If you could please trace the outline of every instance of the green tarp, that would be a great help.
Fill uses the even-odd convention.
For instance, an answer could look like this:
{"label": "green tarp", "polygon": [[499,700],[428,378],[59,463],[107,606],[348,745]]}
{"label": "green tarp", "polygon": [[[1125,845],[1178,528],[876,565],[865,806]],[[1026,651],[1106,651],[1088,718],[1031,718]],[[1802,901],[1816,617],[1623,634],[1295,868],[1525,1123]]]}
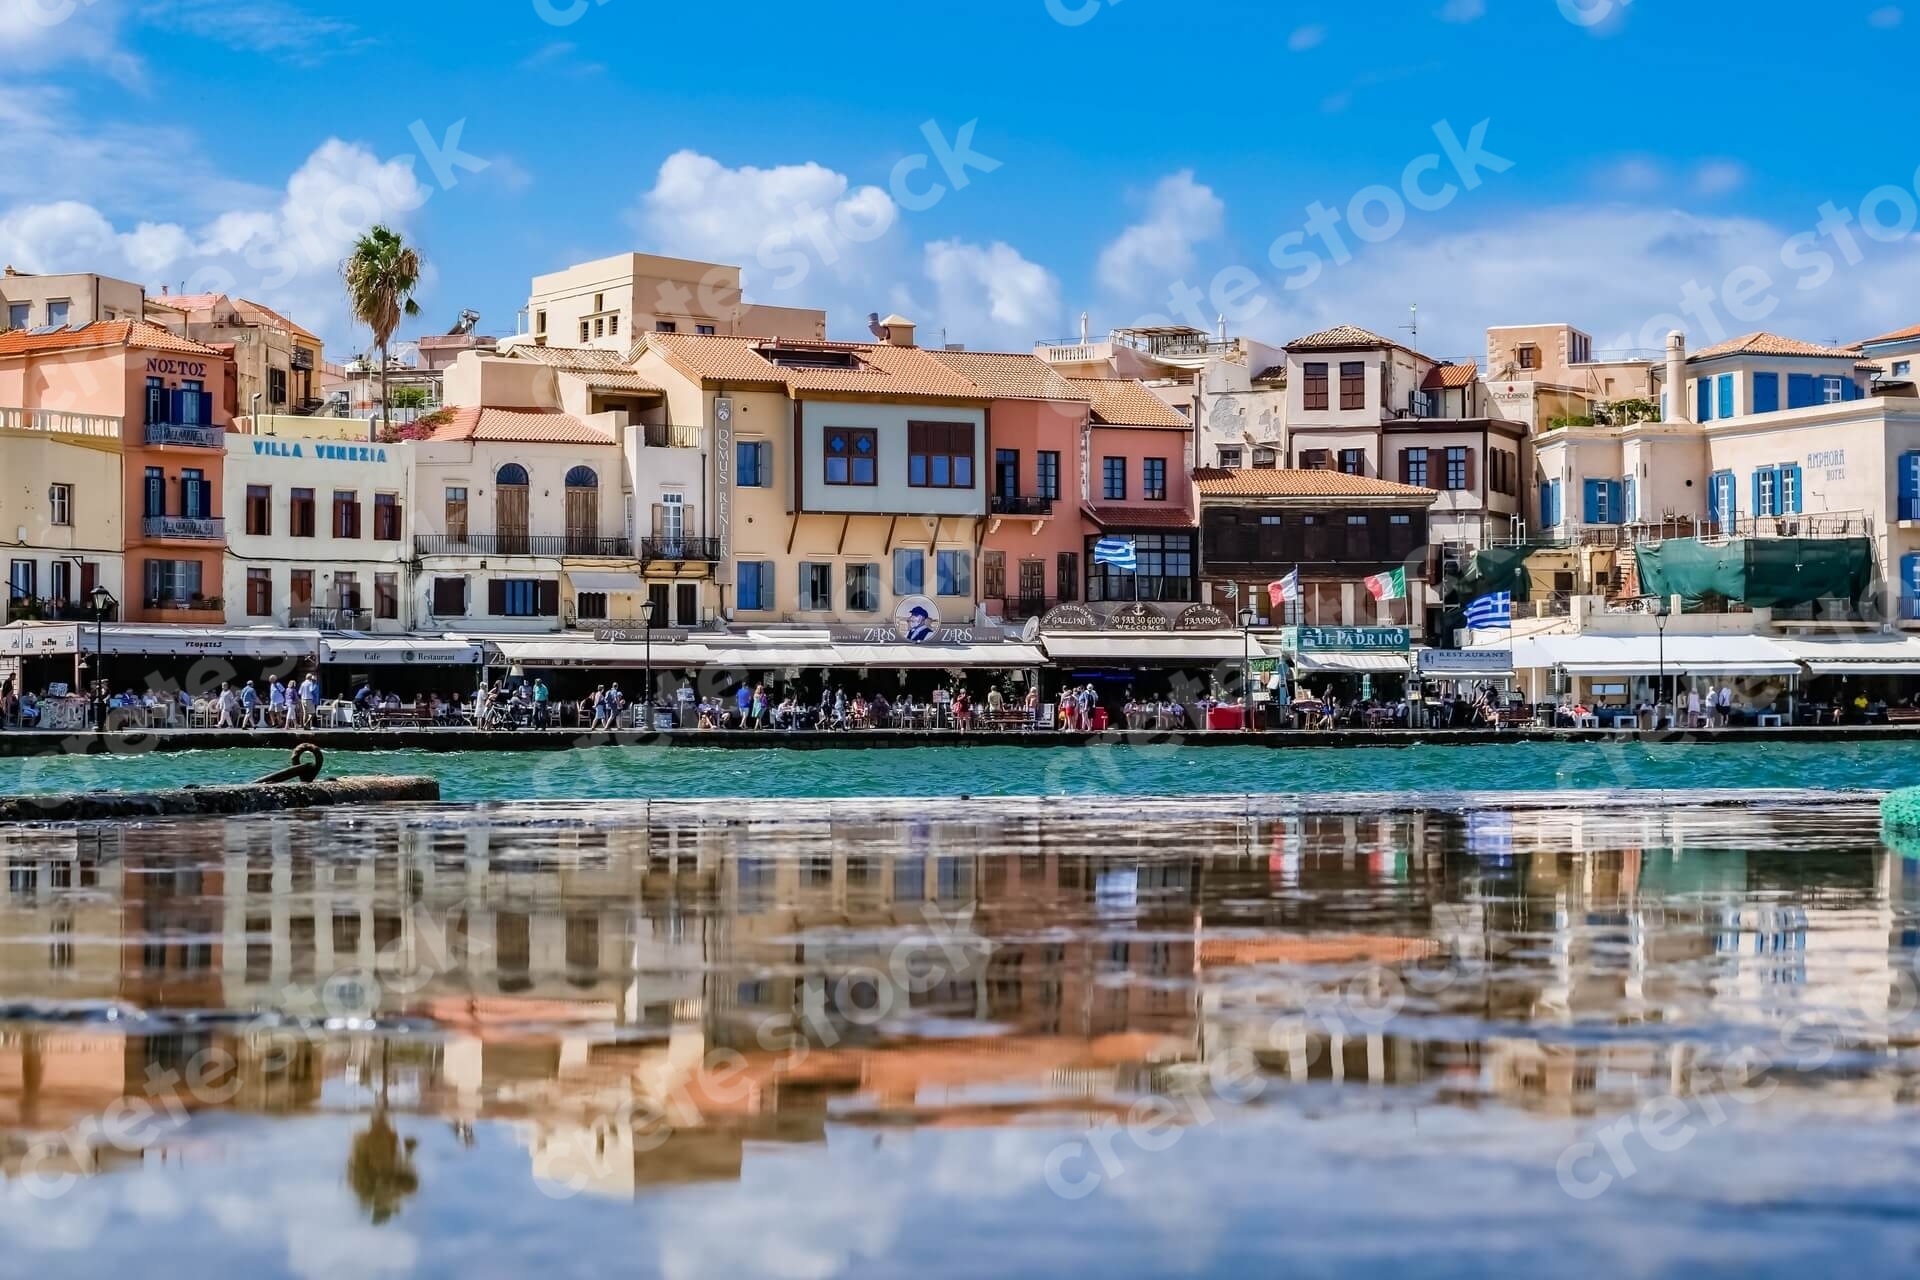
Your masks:
{"label": "green tarp", "polygon": [[1794,607],[1825,599],[1863,600],[1872,588],[1874,564],[1872,544],[1865,538],[1817,539],[1738,539],[1708,546],[1695,539],[1677,539],[1638,547],[1637,562],[1642,594],[1654,596],[1682,596],[1686,607],[1697,608],[1707,599],[1716,598],[1757,608]]}
{"label": "green tarp", "polygon": [[1522,545],[1490,548],[1476,553],[1447,596],[1447,603],[1463,605],[1488,594],[1509,591],[1515,601],[1530,599],[1531,578],[1523,563],[1536,547]]}

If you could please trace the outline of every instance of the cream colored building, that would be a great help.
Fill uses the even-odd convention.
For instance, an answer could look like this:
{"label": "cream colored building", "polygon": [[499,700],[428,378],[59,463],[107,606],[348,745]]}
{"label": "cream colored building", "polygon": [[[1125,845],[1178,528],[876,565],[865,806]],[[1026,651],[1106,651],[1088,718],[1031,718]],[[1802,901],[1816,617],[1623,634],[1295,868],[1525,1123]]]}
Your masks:
{"label": "cream colored building", "polygon": [[87,620],[93,617],[89,594],[102,584],[119,600],[126,600],[123,573],[124,520],[121,419],[0,405],[0,529],[10,545],[4,552],[8,582],[6,621],[27,618]]}
{"label": "cream colored building", "polygon": [[1596,352],[1591,336],[1567,323],[1491,326],[1487,332],[1486,381],[1499,414],[1523,422],[1538,430],[1557,418],[1592,416],[1623,400],[1655,400],[1652,353]]}
{"label": "cream colored building", "polygon": [[323,357],[321,339],[286,317],[261,304],[223,294],[163,295],[148,299],[148,313],[153,322],[184,338],[210,345],[232,344],[237,380],[236,415],[309,412],[320,407],[322,400],[319,380]]}
{"label": "cream colored building", "polygon": [[142,285],[93,273],[44,274],[22,273],[8,265],[0,275],[0,331],[48,326],[80,325],[99,320],[138,320],[143,318],[146,296]]}
{"label": "cream colored building", "polygon": [[[227,434],[224,479],[227,538],[223,598],[228,625],[289,627],[362,632],[401,632],[412,624],[408,584],[412,546],[410,511],[415,484],[414,445],[286,435]],[[325,419],[294,419],[324,424]]]}
{"label": "cream colored building", "polygon": [[825,311],[748,303],[743,299],[740,267],[625,252],[534,277],[520,335],[502,341],[504,347],[526,342],[538,345],[588,346],[625,353],[653,332],[727,336],[759,336],[818,341],[826,337]]}

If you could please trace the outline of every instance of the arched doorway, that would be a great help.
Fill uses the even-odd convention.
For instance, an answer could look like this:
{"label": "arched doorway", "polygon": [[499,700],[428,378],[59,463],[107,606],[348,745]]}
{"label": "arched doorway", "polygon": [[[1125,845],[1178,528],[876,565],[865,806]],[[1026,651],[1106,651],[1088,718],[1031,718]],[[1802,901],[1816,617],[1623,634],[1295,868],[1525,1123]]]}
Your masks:
{"label": "arched doorway", "polygon": [[565,512],[566,550],[568,555],[592,555],[597,553],[598,531],[598,480],[596,472],[590,467],[582,465],[570,469],[565,478]]}
{"label": "arched doorway", "polygon": [[495,529],[501,554],[526,554],[529,546],[529,483],[527,470],[519,464],[509,463],[499,468],[495,477]]}

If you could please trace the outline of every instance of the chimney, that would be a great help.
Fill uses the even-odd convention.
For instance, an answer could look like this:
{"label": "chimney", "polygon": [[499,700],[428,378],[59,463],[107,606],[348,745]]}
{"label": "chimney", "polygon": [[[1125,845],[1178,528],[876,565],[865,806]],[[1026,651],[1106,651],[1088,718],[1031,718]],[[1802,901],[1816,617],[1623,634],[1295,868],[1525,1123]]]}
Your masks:
{"label": "chimney", "polygon": [[1683,332],[1676,329],[1667,335],[1665,364],[1666,404],[1662,420],[1670,422],[1690,422],[1686,401],[1686,344]]}
{"label": "chimney", "polygon": [[1086,346],[1089,342],[1089,312],[1083,311],[1080,320],[1080,344]]}
{"label": "chimney", "polygon": [[885,331],[884,340],[888,345],[911,348],[916,346],[915,339],[915,323],[896,313],[888,316],[880,322],[880,327]]}

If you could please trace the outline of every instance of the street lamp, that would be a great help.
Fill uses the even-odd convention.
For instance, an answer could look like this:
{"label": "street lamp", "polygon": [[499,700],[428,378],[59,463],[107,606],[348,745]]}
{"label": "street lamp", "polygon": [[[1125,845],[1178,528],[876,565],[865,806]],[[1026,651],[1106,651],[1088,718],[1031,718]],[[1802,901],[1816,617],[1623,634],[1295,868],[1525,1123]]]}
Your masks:
{"label": "street lamp", "polygon": [[651,731],[653,727],[655,698],[651,669],[651,632],[653,628],[656,609],[654,601],[650,598],[641,603],[640,607],[645,633],[644,665],[646,698],[644,714],[646,718],[644,729]]}
{"label": "street lamp", "polygon": [[[1657,599],[1654,612],[1657,634],[1657,653],[1659,676],[1659,690],[1656,697],[1655,728],[1659,728],[1660,707],[1665,703],[1666,677],[1664,658],[1664,630],[1671,615],[1671,602],[1669,597],[1662,596]],[[1669,727],[1673,718],[1669,712]]]}
{"label": "street lamp", "polygon": [[106,729],[107,698],[104,671],[103,622],[108,611],[119,603],[108,588],[101,584],[94,588],[89,597],[94,610],[96,629],[95,667],[94,671],[96,731],[104,733]]}
{"label": "street lamp", "polygon": [[1253,702],[1250,667],[1251,632],[1257,618],[1255,609],[1250,604],[1241,610],[1238,616],[1243,632],[1243,670],[1242,674],[1243,732],[1251,732],[1253,728]]}

